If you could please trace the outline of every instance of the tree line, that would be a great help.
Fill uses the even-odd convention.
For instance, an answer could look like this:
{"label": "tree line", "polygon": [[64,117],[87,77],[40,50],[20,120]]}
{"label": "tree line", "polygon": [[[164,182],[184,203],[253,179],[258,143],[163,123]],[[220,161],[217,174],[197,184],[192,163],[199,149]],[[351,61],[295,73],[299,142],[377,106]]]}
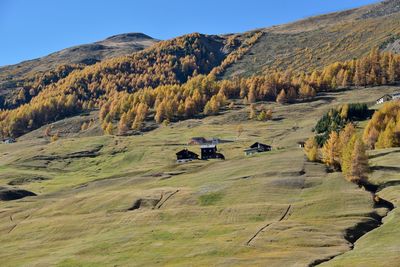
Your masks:
{"label": "tree line", "polygon": [[342,171],[347,180],[358,184],[366,181],[369,168],[368,161],[368,157],[366,153],[366,147],[360,135],[356,131],[356,129],[353,123],[350,122],[338,132],[334,130],[331,131],[328,138],[321,148],[319,146],[315,137],[311,137],[306,141],[304,149],[307,157],[310,161],[321,161],[327,165],[330,168],[336,171]]}
{"label": "tree line", "polygon": [[[223,70],[212,70],[219,67],[224,60],[221,50],[225,46],[238,46],[235,38],[225,44],[218,40],[198,34],[193,34],[163,42],[150,49],[129,56],[107,60],[71,73],[64,78],[48,85],[29,102],[11,110],[0,111],[0,132],[2,136],[17,136],[58,119],[95,108],[100,108],[100,117],[103,123],[103,128],[110,132],[117,126],[122,129],[140,130],[145,120],[153,120],[160,123],[189,118],[200,115],[210,115],[215,114],[232,99],[242,99],[245,104],[251,104],[260,101],[275,101],[282,104],[288,104],[300,101],[307,101],[315,97],[318,92],[335,90],[351,86],[374,86],[396,83],[400,78],[400,56],[387,52],[381,52],[374,48],[366,57],[344,62],[338,62],[310,73],[301,72],[269,70],[266,74],[249,77],[235,77],[229,80],[219,80],[215,74]],[[239,45],[243,49],[255,43],[259,37],[258,33],[249,39],[245,45]]]}
{"label": "tree line", "polygon": [[[368,157],[366,153],[366,149],[385,148],[396,147],[400,146],[400,101],[391,101],[383,105],[380,109],[375,112],[362,133],[357,133],[356,128],[349,118],[366,118],[361,114],[369,114],[362,111],[367,106],[362,104],[352,105],[344,105],[334,110],[330,111],[319,120],[315,128],[317,135],[312,137],[306,141],[304,150],[307,157],[310,161],[321,161],[334,170],[341,170],[346,178],[350,181],[357,183],[362,183],[367,179],[368,165]],[[323,138],[319,134],[322,134]]]}
{"label": "tree line", "polygon": [[396,147],[400,146],[400,101],[390,101],[392,102],[385,103],[382,108],[375,112],[365,128],[363,136],[364,141],[370,149],[381,148],[385,148]]}

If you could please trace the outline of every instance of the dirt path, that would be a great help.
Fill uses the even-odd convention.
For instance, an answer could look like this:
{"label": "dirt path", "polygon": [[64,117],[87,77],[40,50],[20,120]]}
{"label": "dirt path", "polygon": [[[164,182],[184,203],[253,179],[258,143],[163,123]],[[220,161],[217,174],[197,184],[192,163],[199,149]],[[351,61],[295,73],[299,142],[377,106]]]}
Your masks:
{"label": "dirt path", "polygon": [[[15,229],[18,225],[31,217],[31,214],[28,215],[18,223],[17,223],[11,227],[9,231],[7,232],[8,234],[15,230]],[[12,222],[14,221],[12,215],[10,215],[10,221]]]}
{"label": "dirt path", "polygon": [[251,242],[262,232],[270,226],[274,224],[278,223],[285,219],[286,219],[290,216],[289,212],[291,209],[292,205],[290,204],[285,211],[278,221],[267,224],[259,229],[246,243],[247,246],[251,246]]}
{"label": "dirt path", "polygon": [[169,199],[180,191],[179,189],[169,195],[162,201],[162,200],[157,204],[155,208],[158,209],[160,209]]}
{"label": "dirt path", "polygon": [[[269,227],[284,220],[287,220],[290,216],[293,209],[292,206],[292,204],[289,204],[286,209],[284,213],[282,215],[277,221],[269,223],[260,228],[246,243],[247,246],[251,246],[251,244],[256,237],[261,233],[263,232]],[[303,185],[299,188],[299,197],[303,191],[305,182],[307,177],[306,175],[307,173],[306,168],[306,164],[304,164],[300,171],[296,172],[299,175],[304,177]],[[292,202],[293,203],[296,201]]]}

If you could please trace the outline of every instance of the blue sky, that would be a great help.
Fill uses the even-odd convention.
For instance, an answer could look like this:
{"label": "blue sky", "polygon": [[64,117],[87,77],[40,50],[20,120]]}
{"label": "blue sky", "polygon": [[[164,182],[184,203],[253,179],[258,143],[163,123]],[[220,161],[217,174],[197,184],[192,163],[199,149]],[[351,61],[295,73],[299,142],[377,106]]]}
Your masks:
{"label": "blue sky", "polygon": [[377,0],[246,0],[201,0],[197,1],[183,0],[115,0],[111,1],[99,0],[0,0],[0,66],[35,58],[75,45],[97,41],[118,33],[137,32],[142,32],[159,39],[167,39],[191,32],[198,32],[212,34],[238,32],[290,22],[306,17],[355,7],[377,2]]}

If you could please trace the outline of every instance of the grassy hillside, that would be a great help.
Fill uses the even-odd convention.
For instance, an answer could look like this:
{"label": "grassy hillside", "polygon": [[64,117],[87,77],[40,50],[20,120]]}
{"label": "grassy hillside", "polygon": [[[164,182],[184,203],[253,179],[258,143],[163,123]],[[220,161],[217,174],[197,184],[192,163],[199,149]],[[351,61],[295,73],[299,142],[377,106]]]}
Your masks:
{"label": "grassy hillside", "polygon": [[[363,56],[374,47],[388,48],[397,51],[397,46],[392,46],[398,39],[400,20],[399,10],[390,6],[381,4],[379,8],[383,5],[379,14],[375,12],[376,6],[367,7],[315,17],[285,25],[263,29],[264,34],[243,58],[230,67],[225,73],[225,77],[236,75],[250,75],[260,73],[269,68],[277,69],[309,70],[317,69],[335,62],[349,60]],[[389,1],[398,5],[399,1]]]}
{"label": "grassy hillside", "polygon": [[60,65],[73,64],[77,64],[81,63],[90,65],[107,58],[122,56],[131,54],[138,51],[142,50],[155,44],[158,40],[151,38],[151,37],[141,33],[126,33],[128,34],[123,34],[112,36],[104,40],[89,44],[79,45],[56,52],[41,58],[22,62],[18,64],[0,67],[0,80],[4,81],[16,79],[35,74],[39,72],[44,72],[55,68]]}
{"label": "grassy hillside", "polygon": [[[313,102],[290,105],[265,104],[274,110],[274,120],[267,123],[247,120],[249,107],[236,103],[234,110],[202,119],[174,123],[139,136],[122,137],[77,135],[63,138],[53,143],[38,135],[10,145],[0,145],[0,186],[24,188],[39,195],[10,202],[0,202],[1,257],[3,266],[41,266],[45,265],[68,266],[131,265],[163,265],[185,266],[193,264],[193,258],[196,265],[236,265],[301,266],[348,251],[351,246],[344,238],[345,230],[362,221],[371,220],[375,213],[384,216],[386,209],[374,208],[370,194],[343,179],[340,173],[327,173],[324,166],[306,162],[302,151],[295,143],[309,136],[316,120],[330,108],[342,103],[365,101],[373,101],[383,94],[396,91],[396,87],[374,88],[322,94]],[[174,153],[186,146],[186,142],[193,136],[217,137],[231,141],[218,146],[226,161],[197,161],[185,164],[176,164]],[[243,149],[257,140],[273,145],[274,151],[250,157],[243,156]],[[240,124],[245,131],[237,139],[237,129]],[[141,204],[139,209],[130,210],[139,199]],[[354,258],[354,263],[362,262],[361,258]],[[190,147],[194,152],[199,152],[198,147]],[[375,160],[386,160],[382,156]],[[393,240],[395,249],[398,244]],[[394,257],[388,260],[396,262]]]}
{"label": "grassy hillside", "polygon": [[[354,250],[348,252],[321,266],[393,266],[397,265],[400,259],[399,252],[400,252],[399,241],[400,234],[399,225],[399,211],[396,207],[384,220],[382,226],[374,230],[358,240],[355,244]],[[372,166],[372,173],[370,176],[371,181],[380,185],[379,196],[390,201],[397,207],[399,203],[400,189],[400,179],[398,162],[400,163],[399,148],[393,149],[379,150],[370,153],[370,163]]]}

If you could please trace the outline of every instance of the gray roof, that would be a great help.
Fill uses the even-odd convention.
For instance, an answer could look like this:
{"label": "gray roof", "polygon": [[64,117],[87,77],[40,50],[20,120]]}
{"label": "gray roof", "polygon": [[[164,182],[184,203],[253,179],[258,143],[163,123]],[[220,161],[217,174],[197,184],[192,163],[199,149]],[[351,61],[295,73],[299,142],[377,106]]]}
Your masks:
{"label": "gray roof", "polygon": [[400,92],[395,93],[391,94],[392,97],[400,97]]}
{"label": "gray roof", "polygon": [[214,144],[205,144],[200,146],[202,148],[214,148],[217,146]]}

